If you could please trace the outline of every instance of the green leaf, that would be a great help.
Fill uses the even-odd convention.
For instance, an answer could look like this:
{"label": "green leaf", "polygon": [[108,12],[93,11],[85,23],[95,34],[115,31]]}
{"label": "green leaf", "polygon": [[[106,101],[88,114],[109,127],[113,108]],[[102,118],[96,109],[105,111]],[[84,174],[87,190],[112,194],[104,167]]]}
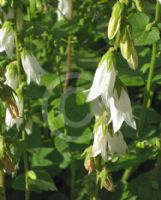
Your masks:
{"label": "green leaf", "polygon": [[60,129],[64,127],[64,116],[61,114],[60,114],[56,116],[55,117],[55,112],[52,108],[48,113],[48,121],[49,127],[52,132],[56,130]]}
{"label": "green leaf", "polygon": [[61,138],[57,137],[54,139],[54,143],[56,148],[60,153],[65,151],[68,147],[69,146],[67,142]]}
{"label": "green leaf", "polygon": [[[58,162],[59,158],[56,152],[53,148],[49,148],[41,147],[43,148],[39,148],[35,149],[32,157],[32,162],[31,162],[33,167],[42,167],[53,166],[54,164],[54,162]],[[54,159],[58,158],[58,160],[57,161]],[[55,157],[56,156],[58,157]]]}
{"label": "green leaf", "polygon": [[[53,191],[57,190],[57,189],[53,181],[47,172],[43,171],[35,171],[36,177],[36,179],[35,180],[31,179],[28,179],[29,189],[31,191],[39,192],[42,191]],[[13,183],[13,188],[17,190],[25,190],[25,180],[24,175],[21,175],[17,176]]]}
{"label": "green leaf", "polygon": [[128,20],[132,27],[134,38],[135,45],[139,46],[144,45],[151,45],[156,42],[160,39],[160,35],[159,31],[157,27],[152,27],[150,31],[146,30],[146,26],[147,26],[150,20],[148,16],[146,14],[139,12],[135,13],[131,13],[128,19]]}

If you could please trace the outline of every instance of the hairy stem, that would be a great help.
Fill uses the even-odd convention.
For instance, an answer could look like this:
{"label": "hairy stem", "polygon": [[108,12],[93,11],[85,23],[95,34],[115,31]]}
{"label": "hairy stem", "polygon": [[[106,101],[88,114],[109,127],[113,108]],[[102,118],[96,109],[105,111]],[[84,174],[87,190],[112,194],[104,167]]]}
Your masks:
{"label": "hairy stem", "polygon": [[[19,37],[20,33],[19,33],[16,25],[17,19],[17,7],[15,2],[14,0],[14,5],[15,21],[15,35],[16,51],[17,67],[18,76],[18,80],[19,86],[20,86],[22,82],[21,73],[21,57],[20,53],[21,43]],[[25,200],[29,200],[30,198],[29,188],[27,174],[28,176],[28,159],[27,152],[24,151],[23,155],[24,165],[25,181]],[[25,131],[22,131],[22,138],[25,142],[26,138]]]}
{"label": "hairy stem", "polygon": [[[151,105],[153,91],[152,90],[152,81],[154,73],[156,62],[157,47],[157,43],[154,43],[152,47],[152,51],[151,62],[149,71],[148,78],[146,85],[144,96],[143,106],[140,118],[139,128],[138,130],[138,134],[139,136],[142,132],[142,130],[145,124],[145,119],[147,110]],[[160,10],[160,5],[158,0],[156,4],[156,5],[155,22],[157,23],[159,22]]]}
{"label": "hairy stem", "polygon": [[97,174],[98,172],[97,171],[100,171],[101,167],[101,158],[102,157],[98,156],[95,161],[96,163],[96,170],[97,168],[96,172],[95,184],[95,188],[94,195],[92,199],[93,200],[99,200],[99,184],[97,182]]}

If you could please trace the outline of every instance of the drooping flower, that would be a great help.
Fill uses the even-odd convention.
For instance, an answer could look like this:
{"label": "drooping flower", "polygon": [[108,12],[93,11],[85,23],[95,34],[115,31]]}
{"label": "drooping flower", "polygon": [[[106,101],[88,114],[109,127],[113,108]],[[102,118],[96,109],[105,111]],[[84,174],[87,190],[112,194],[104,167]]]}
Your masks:
{"label": "drooping flower", "polygon": [[6,66],[6,70],[5,75],[6,79],[5,84],[6,84],[12,88],[14,90],[16,90],[18,85],[18,81],[17,68],[17,62],[14,62],[10,63],[10,64]]}
{"label": "drooping flower", "polygon": [[128,148],[123,136],[121,132],[117,132],[119,133],[112,134],[112,135],[108,133],[107,132],[108,144],[108,149],[110,154],[115,154],[113,153],[121,154],[125,154],[125,153],[127,149]]}
{"label": "drooping flower", "polygon": [[132,53],[130,57],[127,61],[130,67],[130,68],[135,70],[138,66],[138,56],[136,51],[134,47],[132,47]]}
{"label": "drooping flower", "polygon": [[41,76],[45,73],[45,70],[42,69],[37,60],[32,54],[26,53],[22,53],[21,57],[22,65],[27,77],[27,82],[29,85],[31,81],[33,81],[37,83],[38,84],[40,84],[41,80]]}
{"label": "drooping flower", "polygon": [[108,98],[107,101],[108,101],[107,103],[109,106],[111,117],[112,122],[113,126],[114,133],[118,132],[121,127],[123,122],[125,121],[126,123],[134,129],[136,129],[136,125],[132,112],[131,103],[128,95],[124,88],[123,89],[122,87],[121,92],[119,97],[118,94],[115,90],[113,97]]}
{"label": "drooping flower", "polygon": [[59,0],[58,3],[57,16],[57,20],[60,21],[64,19],[71,20],[72,18],[72,0]]}
{"label": "drooping flower", "polygon": [[114,87],[116,76],[115,63],[115,59],[112,51],[110,49],[102,58],[97,69],[94,77],[92,86],[90,89],[90,91],[87,98],[87,101],[91,101],[95,99],[99,96],[103,94],[104,90],[110,96],[112,95]]}
{"label": "drooping flower", "polygon": [[125,141],[121,132],[120,131],[117,133],[111,133],[108,126],[107,119],[104,113],[103,114],[100,118],[97,119],[94,131],[94,140],[92,148],[93,156],[94,157],[95,157],[100,154],[104,160],[107,160],[110,156],[112,154],[116,153],[120,155],[125,153],[127,149],[127,145]]}
{"label": "drooping flower", "polygon": [[15,48],[14,36],[14,32],[12,26],[11,28],[11,23],[6,21],[3,26],[0,30],[0,52],[6,51],[7,56],[10,58],[12,58],[13,54],[14,46]]}
{"label": "drooping flower", "polygon": [[15,118],[14,119],[10,112],[8,108],[7,107],[6,114],[5,122],[6,124],[6,129],[8,130],[13,127],[14,123],[19,131],[21,125],[23,122],[23,99],[19,100],[18,97],[15,97],[17,107],[19,112],[19,116]]}
{"label": "drooping flower", "polygon": [[93,157],[95,157],[100,154],[101,154],[102,158],[105,160],[107,160],[107,146],[108,142],[107,144],[108,139],[107,134],[108,133],[104,132],[102,124],[101,124],[95,129],[94,133],[94,137],[93,148],[92,146],[93,150]]}
{"label": "drooping flower", "polygon": [[100,99],[98,98],[97,98],[91,102],[91,113],[95,116],[96,120],[102,115],[105,109],[105,108]]}

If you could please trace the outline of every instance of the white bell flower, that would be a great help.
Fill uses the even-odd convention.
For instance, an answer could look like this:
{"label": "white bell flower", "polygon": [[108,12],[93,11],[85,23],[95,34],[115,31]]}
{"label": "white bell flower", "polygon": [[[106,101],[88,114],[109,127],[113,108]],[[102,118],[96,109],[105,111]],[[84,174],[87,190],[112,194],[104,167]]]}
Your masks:
{"label": "white bell flower", "polygon": [[94,99],[96,100],[91,101],[91,107],[90,105],[91,109],[91,113],[95,116],[96,120],[102,115],[105,109],[104,105],[103,104],[99,98]]}
{"label": "white bell flower", "polygon": [[31,135],[32,131],[32,128],[33,124],[31,119],[29,119],[26,124],[25,126],[25,130],[27,134],[27,135]]}
{"label": "white bell flower", "polygon": [[30,84],[31,81],[33,81],[37,83],[39,86],[41,81],[41,77],[45,72],[46,71],[42,69],[37,60],[34,56],[28,53],[23,53],[21,57],[22,65],[27,77],[27,84]]}
{"label": "white bell flower", "polygon": [[72,18],[72,0],[59,0],[58,3],[57,16],[57,20],[60,21],[64,19],[64,18],[68,20],[71,20]]}
{"label": "white bell flower", "polygon": [[5,23],[1,29],[0,30],[0,52],[6,51],[7,56],[10,58],[12,58],[15,45],[14,36],[14,32],[10,24],[10,22],[5,22]]}
{"label": "white bell flower", "polygon": [[14,90],[16,90],[18,85],[18,79],[17,70],[16,66],[17,67],[15,62],[14,62],[10,63],[10,64],[6,66],[6,70],[5,75],[6,79],[5,84],[9,86]]}
{"label": "white bell flower", "polygon": [[95,99],[99,96],[103,94],[105,90],[108,96],[111,96],[113,93],[113,91],[115,83],[116,77],[116,73],[114,63],[112,60],[112,58],[107,54],[111,52],[107,52],[103,57],[97,69],[94,77],[92,86],[90,89],[90,91],[87,98],[87,101],[91,101]]}
{"label": "white bell flower", "polygon": [[107,133],[108,145],[108,147],[109,153],[114,154],[114,153],[121,154],[125,154],[125,153],[128,148],[123,136],[121,132],[119,132],[115,134],[110,135],[112,134]]}
{"label": "white bell flower", "polygon": [[118,132],[122,125],[122,124],[124,121],[130,126],[134,129],[136,129],[136,125],[132,112],[131,103],[128,95],[124,88],[122,88],[121,91],[120,97],[118,97],[118,95],[116,91],[114,92],[114,96],[109,98],[107,104],[109,105],[111,117],[112,122],[113,126],[114,133]]}
{"label": "white bell flower", "polygon": [[19,112],[19,116],[17,118],[13,118],[9,111],[9,109],[6,110],[6,119],[5,117],[6,129],[8,130],[12,128],[15,123],[18,130],[19,130],[21,125],[23,122],[23,102],[22,98],[20,101],[16,96],[15,98],[16,104]]}
{"label": "white bell flower", "polygon": [[101,154],[102,158],[105,160],[107,160],[107,143],[108,145],[107,140],[108,140],[107,133],[104,133],[102,125],[100,125],[95,129],[94,134],[94,140],[92,149],[93,155],[93,157],[95,157],[100,154]]}
{"label": "white bell flower", "polygon": [[105,122],[102,122],[102,123],[98,125],[96,129],[94,131],[94,140],[92,148],[93,157],[95,157],[100,154],[104,160],[107,160],[110,156],[112,154],[116,153],[120,155],[125,153],[127,149],[127,145],[125,141],[121,132],[116,133],[111,135],[109,132],[107,126],[105,129]]}

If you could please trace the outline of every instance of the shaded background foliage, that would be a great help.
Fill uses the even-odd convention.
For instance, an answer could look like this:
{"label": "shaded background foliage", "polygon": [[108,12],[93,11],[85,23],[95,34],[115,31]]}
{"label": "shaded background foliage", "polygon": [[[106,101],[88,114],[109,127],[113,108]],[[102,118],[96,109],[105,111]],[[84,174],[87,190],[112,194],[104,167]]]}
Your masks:
{"label": "shaded background foliage", "polygon": [[[6,174],[6,189],[7,199],[23,199],[24,179],[21,157],[25,149],[29,154],[29,163],[30,169],[37,174],[37,179],[35,182],[32,171],[30,181],[31,199],[47,200],[65,200],[70,199],[72,190],[75,200],[90,199],[94,189],[94,174],[88,176],[83,165],[84,159],[82,155],[84,149],[90,145],[93,137],[92,130],[94,122],[93,116],[90,114],[90,105],[85,102],[86,98],[86,92],[83,92],[90,87],[95,70],[101,57],[113,43],[107,39],[107,26],[114,1],[102,0],[74,0],[74,7],[73,20],[69,22],[57,22],[57,17],[56,13],[57,5],[57,1],[47,0],[39,0],[40,4],[35,9],[30,10],[31,14],[30,19],[28,14],[29,10],[29,2],[20,1],[24,15],[24,25],[22,37],[24,44],[37,58],[43,67],[48,73],[43,76],[42,86],[36,86],[33,82],[25,91],[24,96],[28,103],[25,107],[25,112],[31,115],[34,123],[32,135],[28,136],[25,142],[21,140],[21,135],[18,135],[15,127],[5,133],[5,140],[10,148],[14,148],[15,154],[13,159],[16,164],[19,160],[19,167],[16,177],[12,178]],[[160,149],[161,109],[161,93],[160,89],[161,79],[161,45],[160,34],[161,24],[155,24],[148,29],[148,24],[154,20],[155,6],[155,1],[145,1],[145,6],[144,13],[138,12],[134,7],[128,18],[129,23],[131,24],[135,43],[139,57],[139,68],[135,71],[130,70],[125,60],[123,60],[119,51],[117,55],[117,64],[119,76],[121,80],[128,88],[137,122],[141,111],[143,100],[144,85],[147,79],[148,70],[150,65],[151,49],[151,45],[156,41],[158,50],[157,57],[157,63],[155,73],[153,80],[154,96],[152,104],[152,108],[148,110],[146,117],[146,125],[143,130],[141,137],[137,137],[135,131],[124,125],[122,129],[126,140],[129,146],[129,152],[124,156],[119,157],[115,155],[107,165],[113,176],[116,187],[116,191],[113,193],[108,192],[104,189],[100,191],[100,199],[128,200],[161,199],[161,189],[160,170],[156,172],[155,161],[158,155]],[[69,35],[72,37],[72,55],[71,74],[68,91],[65,96],[62,91],[66,67],[66,55],[67,39]],[[132,166],[136,169],[127,182],[121,181],[124,170]],[[3,72],[9,61],[3,53],[0,57],[1,72]],[[77,126],[85,117],[88,117],[81,126]],[[74,128],[72,122],[77,124]],[[2,115],[5,116],[5,110]]]}

